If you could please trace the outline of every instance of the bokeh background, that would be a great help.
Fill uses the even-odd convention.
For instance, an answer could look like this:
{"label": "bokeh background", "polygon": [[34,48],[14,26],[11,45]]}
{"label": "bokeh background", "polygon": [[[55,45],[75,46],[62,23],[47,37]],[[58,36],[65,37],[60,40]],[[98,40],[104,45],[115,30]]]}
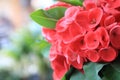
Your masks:
{"label": "bokeh background", "polygon": [[53,0],[0,0],[0,80],[52,80],[52,69],[50,68],[49,57],[48,53],[49,55],[50,44],[47,42],[45,40],[42,36],[41,29],[39,25],[31,20],[30,15],[30,13],[34,11],[35,10],[47,7],[55,3]]}

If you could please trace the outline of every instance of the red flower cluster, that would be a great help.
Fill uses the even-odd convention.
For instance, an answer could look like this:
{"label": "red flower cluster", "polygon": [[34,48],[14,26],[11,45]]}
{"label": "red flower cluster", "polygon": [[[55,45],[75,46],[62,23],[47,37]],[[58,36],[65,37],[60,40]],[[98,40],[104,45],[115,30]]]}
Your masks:
{"label": "red flower cluster", "polygon": [[70,66],[72,66],[79,70],[82,69],[84,63],[88,61],[95,62],[110,62],[114,60],[116,58],[118,49],[120,49],[120,0],[84,0],[83,5],[83,7],[77,6],[73,6],[69,4],[63,3],[59,3],[51,7],[62,6],[67,8],[66,12],[65,10],[65,15],[57,22],[56,27],[54,30],[43,28],[43,33],[46,38],[52,45],[50,51],[50,58],[52,67],[54,71],[54,80],[61,80],[61,79],[68,70],[69,70]]}

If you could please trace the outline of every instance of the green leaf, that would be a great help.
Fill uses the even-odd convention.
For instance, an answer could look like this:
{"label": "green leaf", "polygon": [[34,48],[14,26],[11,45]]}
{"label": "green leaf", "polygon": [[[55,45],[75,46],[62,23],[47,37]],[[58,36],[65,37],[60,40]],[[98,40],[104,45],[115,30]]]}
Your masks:
{"label": "green leaf", "polygon": [[103,77],[102,80],[109,80],[105,77]]}
{"label": "green leaf", "polygon": [[111,65],[107,65],[102,72],[104,77],[108,80],[120,80],[120,72],[114,69]]}
{"label": "green leaf", "polygon": [[77,69],[76,69],[73,67],[71,67],[69,71],[66,73],[62,79],[63,80],[76,80],[80,79],[81,80],[85,80],[85,78],[84,74]]}
{"label": "green leaf", "polygon": [[38,10],[34,12],[31,14],[31,18],[36,22],[42,26],[45,27],[52,29],[55,27],[57,20],[50,18],[49,17],[45,15],[45,11],[41,9],[39,10]]}
{"label": "green leaf", "polygon": [[58,1],[62,1],[76,6],[82,6],[83,0],[60,0]]}
{"label": "green leaf", "polygon": [[79,80],[77,79],[82,80],[86,80],[85,77],[85,75],[80,72],[76,72],[78,73],[73,74],[71,78],[69,79],[72,80]]}
{"label": "green leaf", "polygon": [[111,66],[116,70],[119,72],[120,72],[120,58],[118,57],[115,61],[111,63]]}
{"label": "green leaf", "polygon": [[97,63],[91,63],[93,62],[89,63],[85,65],[84,64],[83,70],[84,68],[86,80],[101,80],[100,76],[98,74],[101,69],[102,69],[105,64]]}
{"label": "green leaf", "polygon": [[45,12],[46,15],[51,18],[58,20],[63,17],[66,10],[66,8],[64,7],[54,7],[56,8],[52,8],[46,11]]}
{"label": "green leaf", "polygon": [[58,20],[63,17],[65,12],[66,8],[62,7],[54,7],[56,8],[52,8],[48,10],[45,10],[41,9],[36,11],[32,13],[30,14],[32,15],[30,15],[33,20],[42,26],[47,28],[54,29]]}

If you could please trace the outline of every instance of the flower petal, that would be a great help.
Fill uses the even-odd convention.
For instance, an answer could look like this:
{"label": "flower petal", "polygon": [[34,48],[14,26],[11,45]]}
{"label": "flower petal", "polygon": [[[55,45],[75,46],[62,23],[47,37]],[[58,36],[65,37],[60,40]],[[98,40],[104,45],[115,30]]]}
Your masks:
{"label": "flower petal", "polygon": [[104,27],[100,27],[95,31],[99,33],[100,42],[103,48],[104,47],[108,47],[110,41],[109,36],[107,31]]}
{"label": "flower petal", "polygon": [[98,62],[100,60],[100,56],[99,56],[97,51],[95,50],[89,50],[85,53],[87,53],[87,57],[90,61],[94,62]]}
{"label": "flower petal", "polygon": [[46,28],[42,28],[42,33],[45,38],[50,42],[52,42],[56,40],[56,37],[57,35],[55,30],[48,29]]}
{"label": "flower petal", "polygon": [[69,67],[69,64],[67,64],[66,59],[64,56],[57,55],[56,59],[51,62],[51,65],[54,71],[54,75],[56,78],[61,80],[61,79],[69,69],[70,65]]}
{"label": "flower petal", "polygon": [[109,62],[113,61],[116,57],[117,56],[117,52],[115,51],[116,50],[111,47],[107,47],[109,48],[103,48],[99,50],[99,55],[103,61],[108,62]]}
{"label": "flower petal", "polygon": [[94,33],[96,32],[90,31],[85,35],[84,41],[85,40],[86,45],[88,49],[96,49],[99,45],[99,39],[98,34]]}
{"label": "flower petal", "polygon": [[89,26],[90,28],[94,28],[99,24],[101,19],[103,15],[103,12],[101,8],[92,8],[94,9],[90,9],[88,17],[89,19]]}
{"label": "flower petal", "polygon": [[118,49],[120,49],[120,26],[119,25],[114,27],[110,30],[110,39],[112,46]]}

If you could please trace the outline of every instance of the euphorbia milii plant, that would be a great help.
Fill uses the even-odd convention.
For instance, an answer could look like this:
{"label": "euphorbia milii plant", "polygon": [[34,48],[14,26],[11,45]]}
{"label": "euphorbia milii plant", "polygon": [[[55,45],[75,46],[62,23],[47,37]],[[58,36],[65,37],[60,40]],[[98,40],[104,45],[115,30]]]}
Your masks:
{"label": "euphorbia milii plant", "polygon": [[[53,80],[120,80],[120,77],[118,77],[120,73],[120,58],[119,54],[120,46],[120,0],[59,0],[57,3],[45,9],[41,9],[36,11],[31,14],[31,18],[36,22],[42,26],[43,26],[42,31],[43,35],[47,41],[51,44],[50,55],[50,60],[51,66],[53,70]],[[75,78],[78,77],[80,78]]]}

